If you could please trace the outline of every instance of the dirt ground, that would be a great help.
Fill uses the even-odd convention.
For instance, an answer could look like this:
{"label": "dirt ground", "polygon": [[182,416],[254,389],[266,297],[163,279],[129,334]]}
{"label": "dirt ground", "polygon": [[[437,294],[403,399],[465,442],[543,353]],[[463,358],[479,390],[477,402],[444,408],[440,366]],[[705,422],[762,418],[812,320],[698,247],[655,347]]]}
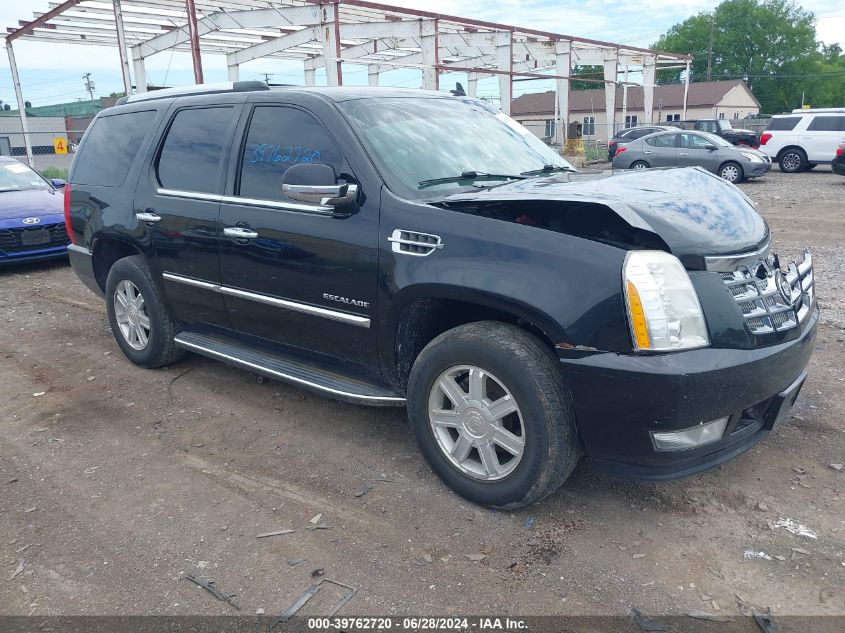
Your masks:
{"label": "dirt ground", "polygon": [[[681,481],[647,484],[616,480],[597,473],[586,459],[558,493],[536,506],[507,514],[469,505],[442,485],[421,460],[408,432],[404,409],[370,409],[334,402],[281,383],[259,382],[254,375],[191,354],[171,368],[151,371],[135,367],[123,357],[110,334],[102,301],[86,290],[64,262],[0,270],[0,615],[133,614],[234,614],[231,607],[181,578],[187,572],[214,581],[221,590],[235,595],[245,614],[282,612],[311,582],[314,569],[359,589],[342,614],[627,614],[632,606],[650,614],[685,613],[691,609],[735,616],[750,604],[782,614],[845,614],[845,472],[829,465],[845,463],[845,258],[845,180],[824,167],[800,175],[773,174],[742,186],[770,222],[779,252],[792,256],[808,245],[815,254],[819,299],[825,314],[807,381],[791,421],[750,452],[713,471]],[[816,540],[773,526],[780,519],[794,519],[814,531]],[[318,600],[302,612],[320,615],[328,607]],[[256,535],[287,528],[296,532],[258,539]],[[307,529],[317,513],[327,529]],[[747,559],[746,549],[764,555]]]}

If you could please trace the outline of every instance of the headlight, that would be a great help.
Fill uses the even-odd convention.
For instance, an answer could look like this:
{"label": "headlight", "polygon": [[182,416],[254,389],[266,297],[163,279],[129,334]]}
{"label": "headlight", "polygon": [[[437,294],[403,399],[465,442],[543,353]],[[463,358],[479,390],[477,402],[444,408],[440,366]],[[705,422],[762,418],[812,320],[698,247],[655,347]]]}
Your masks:
{"label": "headlight", "polygon": [[762,163],[763,159],[759,156],[755,154],[748,152],[740,152],[741,155],[751,162],[758,163]]}
{"label": "headlight", "polygon": [[709,338],[706,324],[696,292],[683,265],[674,255],[661,251],[629,251],[622,271],[628,316],[635,350],[666,351],[697,348],[709,345]]}

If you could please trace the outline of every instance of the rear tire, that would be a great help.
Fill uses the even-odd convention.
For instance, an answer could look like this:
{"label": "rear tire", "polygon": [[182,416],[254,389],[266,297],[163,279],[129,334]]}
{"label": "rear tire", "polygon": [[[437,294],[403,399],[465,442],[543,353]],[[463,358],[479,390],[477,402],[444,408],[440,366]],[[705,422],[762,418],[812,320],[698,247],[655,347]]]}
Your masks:
{"label": "rear tire", "polygon": [[728,162],[719,167],[719,176],[724,179],[734,184],[742,181],[744,177],[744,173],[742,168],[737,162]]}
{"label": "rear tire", "polygon": [[778,159],[779,166],[781,171],[787,173],[797,173],[803,171],[807,165],[807,157],[803,150],[796,148],[790,148],[781,153]]}
{"label": "rear tire", "polygon": [[155,368],[171,364],[180,358],[185,352],[175,346],[174,338],[176,331],[175,322],[163,301],[143,257],[136,255],[120,259],[114,263],[108,274],[105,290],[106,304],[109,322],[116,341],[123,352],[133,363],[146,368]]}
{"label": "rear tire", "polygon": [[500,509],[513,509],[538,501],[555,491],[569,476],[577,464],[581,451],[571,397],[553,353],[532,335],[514,326],[498,322],[484,321],[459,326],[440,335],[425,347],[414,363],[408,385],[408,413],[411,430],[425,459],[438,476],[458,494],[475,503]]}
{"label": "rear tire", "polygon": [[629,168],[633,170],[638,170],[647,169],[651,167],[646,161],[642,160],[637,160],[632,163]]}

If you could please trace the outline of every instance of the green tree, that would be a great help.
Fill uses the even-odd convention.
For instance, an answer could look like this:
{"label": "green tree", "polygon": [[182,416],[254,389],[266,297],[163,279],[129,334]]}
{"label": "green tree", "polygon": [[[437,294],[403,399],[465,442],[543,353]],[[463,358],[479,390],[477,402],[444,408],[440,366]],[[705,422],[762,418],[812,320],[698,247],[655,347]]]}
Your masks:
{"label": "green tree", "polygon": [[[652,47],[659,50],[693,55],[691,81],[706,81],[709,51],[712,37],[712,80],[744,79],[760,102],[764,113],[775,113],[801,106],[802,91],[814,99],[806,101],[817,107],[841,105],[845,99],[842,82],[833,82],[839,86],[829,86],[830,72],[845,68],[845,61],[838,46],[826,47],[816,41],[815,16],[789,0],[725,0],[711,13],[700,13],[671,28]],[[681,75],[675,70],[670,77],[661,72],[660,80],[679,80]]]}

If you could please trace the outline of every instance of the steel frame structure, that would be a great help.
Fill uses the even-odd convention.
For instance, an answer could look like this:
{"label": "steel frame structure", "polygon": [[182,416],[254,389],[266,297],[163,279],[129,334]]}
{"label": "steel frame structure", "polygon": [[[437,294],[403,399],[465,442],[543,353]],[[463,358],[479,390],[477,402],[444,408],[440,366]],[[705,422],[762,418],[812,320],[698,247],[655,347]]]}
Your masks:
{"label": "steel frame structure", "polygon": [[49,10],[7,29],[6,43],[25,133],[25,115],[12,44],[16,39],[119,47],[122,73],[127,94],[132,86],[127,50],[131,50],[135,90],[141,93],[147,89],[145,58],[168,50],[187,51],[192,55],[195,83],[203,83],[201,52],[226,55],[229,80],[238,80],[240,64],[261,58],[302,60],[306,85],[315,85],[317,68],[324,68],[328,85],[343,85],[343,64],[366,65],[369,84],[378,86],[380,73],[399,68],[421,69],[423,89],[438,89],[441,72],[467,72],[468,94],[475,96],[479,77],[498,77],[501,110],[509,114],[514,77],[554,79],[556,88],[556,140],[565,140],[568,119],[569,81],[573,66],[601,66],[603,78],[586,80],[604,85],[609,138],[613,133],[616,91],[620,73],[631,67],[642,68],[646,120],[651,122],[656,69],[665,64],[690,66],[690,57],[591,39],[360,0],[67,0],[49,3]]}

